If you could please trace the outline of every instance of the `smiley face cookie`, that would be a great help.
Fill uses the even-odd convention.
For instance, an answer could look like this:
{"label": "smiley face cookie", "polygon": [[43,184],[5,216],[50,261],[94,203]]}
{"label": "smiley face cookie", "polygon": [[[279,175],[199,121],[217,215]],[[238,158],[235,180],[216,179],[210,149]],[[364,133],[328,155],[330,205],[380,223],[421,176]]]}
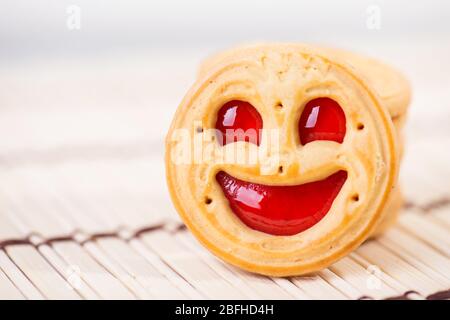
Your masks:
{"label": "smiley face cookie", "polygon": [[[186,225],[202,244],[223,260],[249,271],[275,276],[298,275],[322,269],[350,252],[370,236],[383,221],[388,221],[389,209],[399,198],[392,196],[392,190],[396,187],[399,159],[396,129],[378,88],[344,58],[327,50],[298,44],[267,44],[233,50],[214,62],[209,62],[203,67],[198,79],[178,108],[166,139],[166,165],[168,186],[175,206]],[[401,104],[400,100],[391,99],[394,103]]]}

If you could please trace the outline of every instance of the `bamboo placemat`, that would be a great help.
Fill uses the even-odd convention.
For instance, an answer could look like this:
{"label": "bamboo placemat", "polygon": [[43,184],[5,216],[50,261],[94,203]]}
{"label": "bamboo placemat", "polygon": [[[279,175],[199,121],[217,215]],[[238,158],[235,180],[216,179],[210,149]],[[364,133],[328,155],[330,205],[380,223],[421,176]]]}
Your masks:
{"label": "bamboo placemat", "polygon": [[[216,259],[199,246],[175,215],[168,202],[157,197],[166,198],[162,172],[154,156],[138,150],[110,151],[89,159],[51,155],[51,162],[46,155],[24,154],[22,161],[17,158],[10,162],[4,158],[0,176],[0,191],[2,207],[0,218],[0,298],[59,299],[133,298],[148,299],[170,298],[315,299],[344,299],[405,297],[419,299],[448,298],[450,285],[450,199],[446,194],[445,186],[425,184],[426,177],[416,170],[427,163],[405,164],[408,180],[422,186],[409,195],[407,205],[397,225],[381,237],[367,242],[354,253],[315,275],[281,279],[256,276],[236,269]],[[442,158],[445,153],[430,155],[428,160],[435,159],[436,170],[445,170],[450,158]],[[153,194],[147,190],[149,183],[157,181],[162,194]],[[421,155],[427,153],[426,146],[413,145]]]}
{"label": "bamboo placemat", "polygon": [[[115,83],[109,74],[94,71],[68,78],[62,78],[57,71],[42,73],[15,69],[0,75],[0,83],[5,90],[0,96],[5,105],[0,111],[0,209],[0,298],[13,299],[250,299],[450,299],[450,277],[450,131],[447,126],[449,111],[430,116],[429,112],[412,112],[408,125],[407,146],[401,176],[407,202],[398,223],[383,236],[365,243],[355,252],[319,273],[305,277],[273,278],[258,276],[239,270],[218,260],[203,249],[183,226],[171,205],[165,186],[162,139],[176,102],[157,98],[170,93],[160,90],[148,92],[146,88],[156,84],[157,78],[136,79],[139,70],[128,67],[120,69],[122,78],[133,79],[131,84]],[[158,102],[171,108],[149,106]],[[174,100],[178,100],[185,87],[178,85],[180,93]],[[70,94],[69,87],[82,94]],[[151,96],[153,100],[147,101],[144,97]],[[89,77],[96,74],[95,82]]]}

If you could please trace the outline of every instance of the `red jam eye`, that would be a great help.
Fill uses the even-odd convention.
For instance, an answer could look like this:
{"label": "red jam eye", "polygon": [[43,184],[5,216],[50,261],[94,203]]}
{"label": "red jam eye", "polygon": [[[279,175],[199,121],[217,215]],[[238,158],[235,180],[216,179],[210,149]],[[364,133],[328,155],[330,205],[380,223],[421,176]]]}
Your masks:
{"label": "red jam eye", "polygon": [[218,112],[216,124],[216,128],[222,133],[218,137],[219,143],[222,145],[229,143],[240,141],[247,141],[259,145],[261,138],[261,130],[263,126],[263,122],[261,117],[257,110],[249,103],[244,101],[234,100],[223,105]]}
{"label": "red jam eye", "polygon": [[318,98],[308,102],[305,107],[300,118],[299,125],[300,142],[303,145],[316,140],[330,140],[342,143],[346,132],[346,119],[343,110],[337,102],[329,98]]}

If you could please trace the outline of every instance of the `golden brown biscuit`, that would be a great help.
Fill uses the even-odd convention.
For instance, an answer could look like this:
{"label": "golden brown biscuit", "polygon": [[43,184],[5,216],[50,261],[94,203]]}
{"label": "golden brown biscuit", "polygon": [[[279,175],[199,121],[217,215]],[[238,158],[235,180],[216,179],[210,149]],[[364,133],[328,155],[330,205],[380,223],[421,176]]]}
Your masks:
{"label": "golden brown biscuit", "polygon": [[384,210],[385,211],[384,216],[370,237],[376,237],[380,235],[390,227],[396,222],[399,214],[400,213],[404,203],[404,199],[400,188],[396,188],[396,189],[392,191],[386,206]]}
{"label": "golden brown biscuit", "polygon": [[[401,116],[404,117],[407,111],[411,97],[411,91],[409,83],[403,75],[394,68],[378,60],[345,50],[333,48],[329,48],[316,46],[320,50],[326,52],[335,59],[339,59],[345,62],[352,67],[362,76],[366,79],[371,86],[377,93],[393,119]],[[261,46],[261,44],[248,45],[230,49],[209,57],[201,64],[198,74],[199,77],[205,74],[216,65],[225,61],[239,52],[253,47]]]}
{"label": "golden brown biscuit", "polygon": [[[411,95],[410,85],[404,76],[394,68],[378,60],[348,51],[334,48],[318,47],[323,51],[336,58],[343,60],[363,76],[377,93],[382,101],[383,105],[387,108],[391,116],[397,135],[397,145],[399,150],[400,158],[402,158],[404,150],[404,140],[402,131],[404,126],[407,110],[409,106]],[[198,76],[200,77],[205,74],[216,65],[231,57],[239,51],[256,46],[260,46],[262,44],[243,46],[227,50],[218,54],[211,56],[202,63],[199,69]],[[399,194],[401,194],[400,189],[391,196],[389,202],[394,204],[387,209],[385,215],[384,222],[380,224],[380,228],[374,231],[377,235],[389,225],[396,221],[398,213],[395,209],[401,210],[403,199]]]}
{"label": "golden brown biscuit", "polygon": [[[168,186],[176,208],[185,223],[199,241],[219,257],[230,263],[250,271],[273,276],[298,275],[322,269],[352,251],[371,235],[386,217],[388,198],[397,181],[399,150],[396,144],[396,132],[389,113],[373,84],[340,57],[336,57],[327,50],[300,44],[265,44],[236,50],[222,59],[203,68],[197,81],[185,97],[177,111],[166,139],[166,165]],[[252,136],[220,135],[228,125],[244,129],[253,128],[262,129],[263,133]]]}

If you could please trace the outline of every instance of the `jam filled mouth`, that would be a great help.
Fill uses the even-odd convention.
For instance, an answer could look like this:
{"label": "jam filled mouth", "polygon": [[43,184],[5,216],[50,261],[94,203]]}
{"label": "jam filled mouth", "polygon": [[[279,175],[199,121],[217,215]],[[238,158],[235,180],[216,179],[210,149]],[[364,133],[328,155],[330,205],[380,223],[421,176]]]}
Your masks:
{"label": "jam filled mouth", "polygon": [[315,225],[327,214],[334,200],[339,193],[347,178],[347,171],[341,170],[322,180],[291,186],[275,186],[252,183],[240,180],[222,171],[215,176],[229,202],[230,207],[236,216],[249,227],[255,230],[274,235],[288,236],[299,233]]}

